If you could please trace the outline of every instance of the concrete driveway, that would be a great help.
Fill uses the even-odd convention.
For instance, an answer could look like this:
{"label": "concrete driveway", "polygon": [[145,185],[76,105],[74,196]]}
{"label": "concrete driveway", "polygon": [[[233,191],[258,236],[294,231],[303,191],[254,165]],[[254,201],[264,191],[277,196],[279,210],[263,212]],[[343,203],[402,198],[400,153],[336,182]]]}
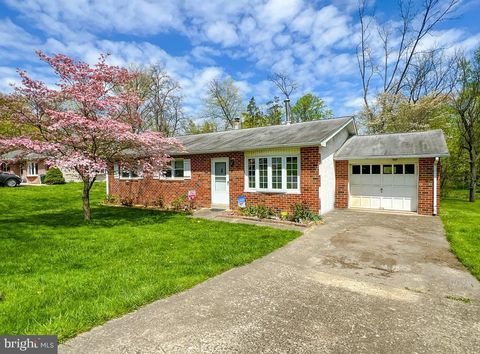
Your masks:
{"label": "concrete driveway", "polygon": [[271,254],[246,266],[234,269],[207,281],[183,293],[155,302],[135,312],[96,328],[73,339],[60,348],[60,353],[182,353],[214,352],[235,353],[399,353],[420,353],[424,352],[457,353],[477,352],[480,345],[480,285],[461,265],[449,251],[440,220],[434,217],[353,211],[333,211],[326,218],[326,224],[309,229],[303,236]]}

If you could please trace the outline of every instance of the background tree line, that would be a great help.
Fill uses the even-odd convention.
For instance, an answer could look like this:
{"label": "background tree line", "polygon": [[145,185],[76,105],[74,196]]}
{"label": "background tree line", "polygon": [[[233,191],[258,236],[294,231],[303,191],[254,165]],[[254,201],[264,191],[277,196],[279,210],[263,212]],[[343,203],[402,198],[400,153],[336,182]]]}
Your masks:
{"label": "background tree line", "polygon": [[[421,3],[408,0],[399,0],[398,18],[386,20],[377,17],[369,1],[363,0],[359,2],[358,15],[360,28],[359,39],[356,53],[363,100],[363,106],[356,119],[362,133],[384,133],[417,131],[431,129],[442,129],[446,136],[451,157],[442,162],[442,183],[444,192],[449,187],[469,187],[471,201],[475,200],[480,167],[480,48],[473,53],[454,52],[437,44],[424,45],[425,39],[433,37],[440,23],[449,19],[459,4],[459,0],[426,0]],[[236,118],[241,118],[242,128],[248,128],[282,124],[286,120],[295,123],[332,117],[332,112],[321,98],[311,93],[305,93],[290,106],[291,95],[299,88],[295,80],[283,73],[275,73],[269,78],[280,94],[260,106],[253,96],[246,103],[242,94],[231,78],[213,80],[206,86],[203,109],[194,117],[186,115],[181,85],[159,64],[147,66],[135,66],[130,69],[138,73],[128,85],[138,93],[143,102],[137,109],[142,121],[139,131],[160,131],[165,136],[202,133],[232,129]],[[5,96],[0,96],[0,136],[18,136],[32,128],[10,124],[8,112],[12,110],[14,105],[25,105],[25,102],[13,102]]]}
{"label": "background tree line", "polygon": [[368,5],[368,0],[360,1],[358,12],[360,27],[360,39],[357,49],[357,59],[362,87],[363,107],[358,118],[362,130],[369,133],[384,133],[418,131],[430,129],[440,129],[444,131],[451,156],[442,163],[442,181],[443,191],[447,191],[449,187],[468,187],[471,201],[475,200],[479,172],[480,132],[480,47],[472,55],[445,48],[439,42],[426,47],[423,42],[428,38],[433,38],[440,23],[449,19],[460,4],[458,0],[425,0],[419,4],[408,0],[399,1],[398,18],[388,21],[382,21]]}

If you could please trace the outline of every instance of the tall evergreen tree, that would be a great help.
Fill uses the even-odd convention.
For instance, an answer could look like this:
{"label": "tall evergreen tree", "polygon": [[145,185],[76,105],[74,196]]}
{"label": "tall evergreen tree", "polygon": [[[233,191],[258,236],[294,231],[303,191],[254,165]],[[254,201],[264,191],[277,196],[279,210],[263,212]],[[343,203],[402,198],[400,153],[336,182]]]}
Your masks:
{"label": "tall evergreen tree", "polygon": [[255,97],[251,97],[247,106],[246,112],[242,113],[243,117],[242,127],[247,128],[258,127],[267,125],[267,122],[263,113],[257,105],[255,99]]}

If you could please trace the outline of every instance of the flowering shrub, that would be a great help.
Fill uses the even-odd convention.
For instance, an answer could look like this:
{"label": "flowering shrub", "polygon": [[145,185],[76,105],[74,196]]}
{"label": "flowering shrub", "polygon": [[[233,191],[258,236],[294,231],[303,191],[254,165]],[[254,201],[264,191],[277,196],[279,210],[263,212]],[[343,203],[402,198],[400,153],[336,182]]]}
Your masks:
{"label": "flowering shrub", "polygon": [[[145,172],[159,171],[171,160],[167,151],[182,149],[180,143],[172,138],[165,138],[159,132],[140,131],[141,119],[138,111],[142,103],[137,93],[130,84],[137,75],[126,69],[106,64],[107,55],[102,55],[97,63],[92,66],[61,54],[49,56],[40,51],[37,53],[40,59],[49,65],[58,78],[56,87],[33,79],[24,71],[18,71],[22,81],[7,98],[13,102],[22,102],[22,105],[6,104],[2,106],[14,127],[30,126],[34,131],[28,131],[22,136],[11,138],[0,138],[0,154],[14,150],[22,150],[24,155],[31,153],[37,153],[50,157],[47,162],[56,166],[74,169],[79,173],[84,184],[83,193],[84,220],[90,220],[90,203],[89,194],[96,177],[115,162],[121,162],[125,169],[142,164]],[[21,154],[18,159],[25,158]]]}

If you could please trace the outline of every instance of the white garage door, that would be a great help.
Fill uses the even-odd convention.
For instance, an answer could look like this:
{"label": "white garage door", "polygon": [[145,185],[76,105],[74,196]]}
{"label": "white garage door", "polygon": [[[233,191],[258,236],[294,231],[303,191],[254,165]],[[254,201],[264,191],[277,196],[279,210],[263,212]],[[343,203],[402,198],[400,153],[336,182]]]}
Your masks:
{"label": "white garage door", "polygon": [[416,162],[383,161],[375,163],[352,163],[349,167],[350,195],[349,206],[351,207],[409,211],[417,211],[417,185],[418,181],[417,174],[418,167]]}

